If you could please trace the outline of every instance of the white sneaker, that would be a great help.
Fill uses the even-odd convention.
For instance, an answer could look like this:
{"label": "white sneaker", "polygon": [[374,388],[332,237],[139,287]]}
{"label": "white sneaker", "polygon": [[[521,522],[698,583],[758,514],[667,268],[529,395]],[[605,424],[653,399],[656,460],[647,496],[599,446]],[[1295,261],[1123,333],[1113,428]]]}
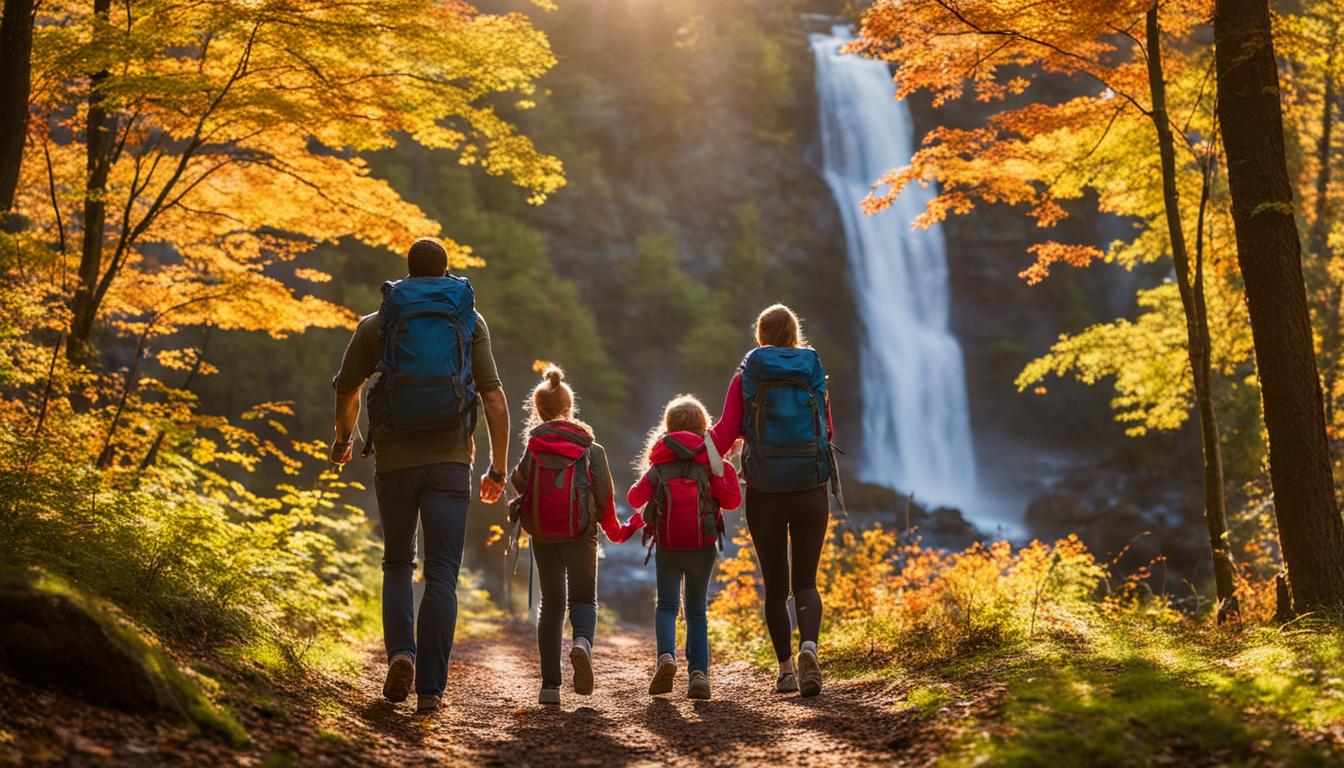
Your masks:
{"label": "white sneaker", "polygon": [[816,696],[820,693],[822,686],[822,674],[815,648],[805,647],[799,653],[797,660],[799,692],[801,696],[806,697]]}
{"label": "white sneaker", "polygon": [[573,686],[575,694],[584,695],[589,695],[593,692],[594,684],[591,654],[591,646],[587,638],[576,638],[571,649],[570,658],[573,670]]}

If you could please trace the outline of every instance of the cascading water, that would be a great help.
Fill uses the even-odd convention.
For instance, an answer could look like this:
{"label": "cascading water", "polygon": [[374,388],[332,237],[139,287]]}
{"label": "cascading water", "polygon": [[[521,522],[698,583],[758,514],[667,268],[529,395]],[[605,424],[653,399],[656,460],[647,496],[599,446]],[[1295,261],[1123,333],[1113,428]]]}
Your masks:
{"label": "cascading water", "polygon": [[862,481],[912,493],[923,503],[948,504],[971,512],[976,505],[976,479],[962,351],[948,327],[949,291],[944,237],[938,225],[918,231],[909,225],[925,208],[933,192],[917,185],[909,186],[886,212],[866,216],[858,206],[874,181],[887,171],[907,164],[913,154],[914,132],[909,106],[897,100],[887,64],[840,52],[851,38],[848,26],[836,26],[831,33],[810,36],[816,64],[824,174],[842,214],[853,289],[861,322],[860,387],[864,441],[857,474]]}

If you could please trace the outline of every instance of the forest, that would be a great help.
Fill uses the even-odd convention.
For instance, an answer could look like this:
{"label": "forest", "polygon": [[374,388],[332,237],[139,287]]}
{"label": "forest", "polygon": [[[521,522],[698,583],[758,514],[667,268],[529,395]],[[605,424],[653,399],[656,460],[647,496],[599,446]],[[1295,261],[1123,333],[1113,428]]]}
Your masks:
{"label": "forest", "polygon": [[[1344,125],[1344,0],[5,0],[0,23],[0,499],[0,763],[16,765],[889,765],[954,766],[1339,765],[1344,753]],[[449,281],[415,262],[423,242],[470,283],[488,345],[456,339],[480,390],[474,437],[394,467],[395,432],[373,408],[397,375],[344,389],[364,318],[386,320],[391,282]],[[774,405],[750,361],[779,346],[812,351],[816,481],[773,490],[757,421]],[[540,498],[539,431],[563,421],[583,431],[584,533],[559,544],[510,512]],[[673,545],[657,454],[688,429],[703,468],[698,551]],[[449,502],[411,494],[409,525],[390,502],[406,471],[469,462],[468,487]],[[694,395],[729,437],[673,419],[681,394]],[[790,343],[770,340],[766,309],[780,303],[801,319]],[[815,526],[784,521],[786,493],[821,503]],[[562,547],[585,547],[588,598],[574,562],[553,571]],[[390,368],[387,324],[374,323],[380,374]],[[668,642],[675,688],[658,691]],[[549,412],[542,393],[564,390],[568,406]],[[395,547],[409,551],[404,595]],[[460,529],[443,543],[444,505]],[[681,563],[702,551],[708,571]]]}

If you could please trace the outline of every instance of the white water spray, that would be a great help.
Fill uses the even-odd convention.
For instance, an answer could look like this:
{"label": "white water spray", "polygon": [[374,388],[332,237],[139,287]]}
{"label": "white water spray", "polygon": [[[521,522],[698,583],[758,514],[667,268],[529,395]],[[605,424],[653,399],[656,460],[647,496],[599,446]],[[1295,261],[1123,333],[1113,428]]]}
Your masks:
{"label": "white water spray", "polygon": [[908,164],[915,148],[912,116],[905,102],[897,100],[887,64],[839,52],[851,37],[847,26],[836,26],[829,35],[813,34],[810,39],[816,62],[824,175],[842,213],[854,294],[862,326],[860,364],[864,441],[857,474],[862,481],[914,494],[918,502],[957,506],[969,512],[976,502],[976,478],[962,350],[948,327],[949,291],[944,237],[938,225],[915,231],[909,225],[925,208],[933,192],[917,185],[909,186],[889,209],[877,215],[864,215],[859,206],[874,181],[887,171]]}

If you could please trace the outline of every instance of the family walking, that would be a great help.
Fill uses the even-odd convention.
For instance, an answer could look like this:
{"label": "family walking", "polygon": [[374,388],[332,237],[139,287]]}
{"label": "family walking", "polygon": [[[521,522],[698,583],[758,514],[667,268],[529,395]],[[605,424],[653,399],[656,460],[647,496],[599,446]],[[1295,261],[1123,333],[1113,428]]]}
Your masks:
{"label": "family walking", "polygon": [[[490,464],[480,479],[480,500],[494,504],[513,485],[508,522],[530,534],[542,592],[537,633],[541,669],[540,704],[560,704],[563,623],[567,606],[573,635],[570,657],[573,691],[584,696],[593,692],[598,529],[615,544],[639,534],[655,564],[657,592],[655,623],[657,654],[648,691],[652,695],[671,693],[677,676],[676,619],[684,611],[688,698],[710,699],[707,594],[725,534],[722,513],[739,507],[745,500],[731,458],[740,451],[746,487],[745,516],[765,587],[765,623],[780,666],[774,690],[814,697],[822,688],[817,645],[822,608],[815,577],[830,515],[825,486],[837,487],[825,371],[791,310],[779,304],[760,312],[751,349],[730,382],[718,422],[695,396],[681,395],[667,404],[636,463],[641,476],[625,497],[634,514],[620,522],[609,460],[591,427],[579,419],[573,390],[559,367],[548,367],[524,404],[526,449],[512,473],[505,474],[510,426],[508,405],[491,350],[489,331],[467,280],[447,274],[448,255],[437,239],[417,240],[408,251],[408,278],[384,284],[380,310],[361,319],[334,380],[336,420],[331,459],[339,465],[350,461],[363,386],[377,372],[367,397],[370,431],[363,454],[375,454],[375,486],[384,536],[382,611],[388,666],[383,696],[403,702],[414,688],[420,713],[438,709],[445,688],[457,614],[456,585],[464,548],[477,416],[484,411],[490,445]],[[425,590],[415,627],[412,574],[415,567],[417,523],[423,529]],[[800,645],[795,659],[788,597],[793,594]]]}

